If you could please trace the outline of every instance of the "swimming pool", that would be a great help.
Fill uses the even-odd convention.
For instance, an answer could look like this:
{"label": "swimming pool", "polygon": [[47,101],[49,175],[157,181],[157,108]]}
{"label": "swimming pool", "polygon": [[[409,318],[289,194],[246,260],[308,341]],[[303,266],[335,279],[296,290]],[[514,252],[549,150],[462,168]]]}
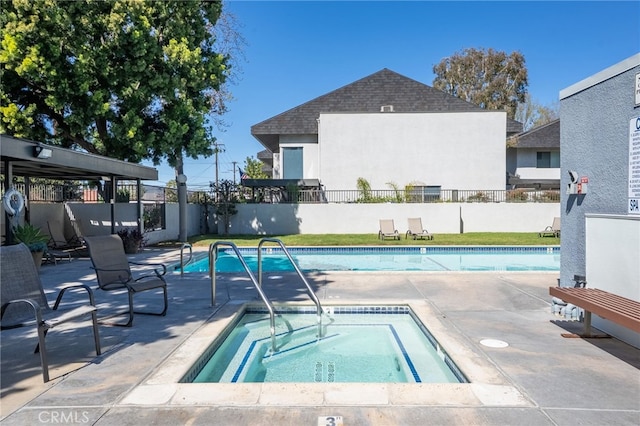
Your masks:
{"label": "swimming pool", "polygon": [[[292,247],[287,249],[302,271],[551,271],[556,272],[560,270],[560,247],[488,247],[466,246],[462,247]],[[293,267],[279,247],[263,247],[263,270],[268,272],[293,271]],[[244,272],[242,265],[232,250],[220,249],[216,263],[216,272]],[[208,257],[204,253],[185,267],[183,272],[209,272]],[[251,269],[257,271],[257,248],[239,248],[240,252]],[[179,265],[174,265],[174,269],[179,272]]]}
{"label": "swimming pool", "polygon": [[320,338],[315,323],[315,308],[304,307],[290,308],[279,315],[276,330],[276,348],[272,350],[268,317],[263,308],[246,311],[225,333],[226,337],[221,344],[211,345],[183,378],[182,383],[241,383],[264,382],[315,383],[463,383],[468,381],[427,329],[419,321],[408,306],[378,306],[353,306],[325,307]]}

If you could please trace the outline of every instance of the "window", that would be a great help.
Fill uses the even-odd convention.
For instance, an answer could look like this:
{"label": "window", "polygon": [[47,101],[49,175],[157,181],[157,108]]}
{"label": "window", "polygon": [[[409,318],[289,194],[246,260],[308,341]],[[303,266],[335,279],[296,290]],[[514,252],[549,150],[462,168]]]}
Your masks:
{"label": "window", "polygon": [[560,156],[558,151],[548,152],[537,152],[537,168],[560,168]]}
{"label": "window", "polygon": [[417,203],[434,202],[440,200],[441,192],[441,186],[413,186],[407,195],[408,202],[419,202]]}
{"label": "window", "polygon": [[283,154],[283,179],[303,179],[303,147],[297,147],[295,148],[282,148]]}

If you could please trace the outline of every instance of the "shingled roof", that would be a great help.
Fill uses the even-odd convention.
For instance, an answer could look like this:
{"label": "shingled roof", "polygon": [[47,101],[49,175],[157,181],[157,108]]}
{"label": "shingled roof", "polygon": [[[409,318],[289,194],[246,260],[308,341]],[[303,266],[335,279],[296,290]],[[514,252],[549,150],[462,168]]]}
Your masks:
{"label": "shingled roof", "polygon": [[509,139],[508,146],[515,148],[560,148],[560,120],[557,119],[548,123],[531,129],[514,136]]}
{"label": "shingled roof", "polygon": [[[317,121],[320,113],[350,112],[367,113],[381,113],[381,107],[391,105],[394,113],[437,112],[472,112],[485,110],[473,104],[385,68],[375,73],[270,118],[251,127],[251,134],[255,137],[267,148],[274,152],[278,151],[278,135],[293,134],[318,134]],[[522,131],[522,124],[507,118],[507,136]]]}

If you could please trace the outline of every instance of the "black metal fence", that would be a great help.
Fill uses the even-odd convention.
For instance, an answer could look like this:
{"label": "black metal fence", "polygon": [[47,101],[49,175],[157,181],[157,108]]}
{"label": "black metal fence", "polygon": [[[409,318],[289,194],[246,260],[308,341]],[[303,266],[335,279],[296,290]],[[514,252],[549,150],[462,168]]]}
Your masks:
{"label": "black metal fence", "polygon": [[[556,190],[515,189],[511,190],[447,190],[427,191],[414,189],[398,190],[324,190],[320,189],[304,190],[288,190],[272,188],[252,189],[239,187],[238,198],[246,203],[291,203],[306,204],[329,203],[436,203],[459,202],[492,203],[556,203],[560,201],[560,192]],[[31,201],[52,202],[61,202],[72,201],[90,203],[105,202],[105,197],[109,198],[109,194],[94,186],[74,183],[62,183],[58,184],[30,184],[28,197]],[[141,200],[143,204],[178,203],[177,189],[150,185],[141,185]],[[129,182],[119,182],[116,189],[115,202],[123,203],[136,202],[138,198],[138,186]],[[211,199],[209,193],[202,191],[188,191],[188,203],[206,203]],[[14,188],[24,194],[25,190],[24,183],[16,183]]]}
{"label": "black metal fence", "polygon": [[441,190],[428,192],[412,190],[371,190],[367,191],[353,190],[279,190],[272,188],[266,190],[255,190],[250,193],[244,192],[242,198],[249,203],[298,203],[302,204],[325,203],[435,203],[458,202],[493,203],[507,202],[512,203],[556,203],[560,201],[560,192],[556,190],[527,190],[523,189],[505,190]]}
{"label": "black metal fence", "polygon": [[[29,191],[27,195],[25,184],[21,182],[16,182],[13,187],[26,196],[30,201],[43,202],[65,202],[69,201],[91,203],[98,203],[109,202],[110,195],[107,188],[103,189],[96,186],[77,182],[59,183],[33,183],[29,185]],[[141,189],[141,202],[178,203],[177,189],[173,188],[142,184]],[[117,183],[115,202],[122,203],[135,202],[138,198],[137,184],[123,181]],[[188,191],[188,201],[194,203],[203,202],[206,197],[202,191]],[[0,195],[4,193],[4,189],[0,189]]]}

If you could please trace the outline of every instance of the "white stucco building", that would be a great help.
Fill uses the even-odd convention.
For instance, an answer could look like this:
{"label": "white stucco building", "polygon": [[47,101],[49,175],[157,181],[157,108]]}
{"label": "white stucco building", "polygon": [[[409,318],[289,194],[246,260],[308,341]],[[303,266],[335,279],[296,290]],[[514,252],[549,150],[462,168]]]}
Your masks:
{"label": "white stucco building", "polygon": [[358,177],[366,179],[374,189],[387,189],[390,183],[401,188],[409,185],[454,190],[502,190],[506,188],[506,138],[522,131],[522,124],[508,118],[505,111],[489,111],[384,68],[383,70],[252,126],[252,135],[260,141],[271,155],[259,155],[260,159],[271,167],[272,177],[276,179],[317,180],[325,190],[356,190]]}

